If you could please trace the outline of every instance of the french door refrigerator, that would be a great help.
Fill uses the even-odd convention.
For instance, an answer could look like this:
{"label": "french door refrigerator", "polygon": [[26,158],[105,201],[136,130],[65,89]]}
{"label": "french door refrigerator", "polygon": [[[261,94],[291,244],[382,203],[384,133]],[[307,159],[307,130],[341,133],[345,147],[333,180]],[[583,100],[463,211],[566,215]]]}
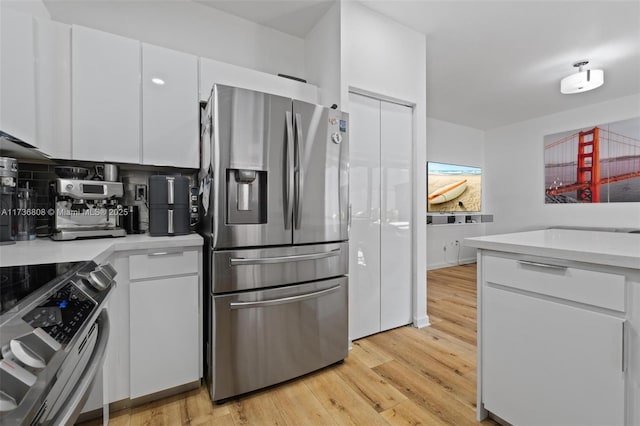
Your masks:
{"label": "french door refrigerator", "polygon": [[202,127],[202,165],[201,178],[203,185],[201,232],[205,239],[205,281],[208,287],[205,339],[207,380],[212,400],[217,401],[291,379],[342,360],[347,356],[348,346],[348,187],[348,119],[346,113],[284,97],[216,84],[203,114]]}

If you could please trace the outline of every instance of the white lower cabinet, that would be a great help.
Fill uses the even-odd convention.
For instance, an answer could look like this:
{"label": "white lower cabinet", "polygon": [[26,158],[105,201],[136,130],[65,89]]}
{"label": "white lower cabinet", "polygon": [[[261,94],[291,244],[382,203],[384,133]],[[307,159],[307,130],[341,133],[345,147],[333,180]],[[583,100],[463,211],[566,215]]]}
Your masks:
{"label": "white lower cabinet", "polygon": [[192,383],[201,377],[202,352],[200,276],[201,251],[171,248],[137,253],[130,255],[129,317],[130,323],[129,345],[130,349],[130,398],[132,399]]}
{"label": "white lower cabinet", "polygon": [[484,312],[483,361],[484,373],[483,391],[485,408],[515,425],[539,425],[553,423],[560,425],[623,425],[625,383],[623,367],[623,319],[605,314],[495,288],[487,287],[484,291]]}
{"label": "white lower cabinet", "polygon": [[130,390],[132,399],[199,380],[199,354],[198,311],[198,275],[192,275],[183,277],[156,279],[131,283],[130,290]]}
{"label": "white lower cabinet", "polygon": [[479,419],[483,418],[486,410],[514,425],[533,425],[554,424],[566,426],[635,425],[633,407],[634,384],[638,376],[636,355],[632,348],[637,322],[631,289],[635,284],[629,282],[624,271],[546,258],[520,257],[516,255],[490,255],[480,253],[479,280],[481,284],[479,302]]}
{"label": "white lower cabinet", "polygon": [[191,385],[202,377],[202,342],[201,249],[194,247],[172,247],[116,253],[108,261],[117,271],[115,288],[110,295],[106,305],[110,322],[110,335],[102,373],[102,380],[96,380],[82,413],[102,408],[103,404],[119,403],[130,404],[130,400],[164,391],[181,390],[180,385]]}

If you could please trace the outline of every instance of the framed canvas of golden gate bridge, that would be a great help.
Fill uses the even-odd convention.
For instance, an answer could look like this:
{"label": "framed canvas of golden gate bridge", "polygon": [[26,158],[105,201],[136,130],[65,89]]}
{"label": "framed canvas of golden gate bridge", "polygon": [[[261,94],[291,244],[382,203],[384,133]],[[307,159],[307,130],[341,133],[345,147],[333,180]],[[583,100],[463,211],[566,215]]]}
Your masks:
{"label": "framed canvas of golden gate bridge", "polygon": [[570,203],[640,202],[640,117],[544,136],[545,187],[545,204]]}

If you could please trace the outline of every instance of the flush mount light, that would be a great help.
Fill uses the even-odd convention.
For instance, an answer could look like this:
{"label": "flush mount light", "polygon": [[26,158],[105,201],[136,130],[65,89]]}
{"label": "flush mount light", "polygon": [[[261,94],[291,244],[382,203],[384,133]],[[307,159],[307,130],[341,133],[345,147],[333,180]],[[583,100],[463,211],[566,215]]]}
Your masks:
{"label": "flush mount light", "polygon": [[570,75],[561,80],[561,93],[566,94],[570,94],[579,93],[595,89],[603,85],[604,81],[604,75],[603,70],[583,70],[583,66],[587,65],[590,62],[586,60],[574,63],[573,66],[578,68],[578,72]]}
{"label": "flush mount light", "polygon": [[152,78],[151,80],[154,84],[159,85],[164,85],[165,83],[165,81],[163,79],[159,78]]}

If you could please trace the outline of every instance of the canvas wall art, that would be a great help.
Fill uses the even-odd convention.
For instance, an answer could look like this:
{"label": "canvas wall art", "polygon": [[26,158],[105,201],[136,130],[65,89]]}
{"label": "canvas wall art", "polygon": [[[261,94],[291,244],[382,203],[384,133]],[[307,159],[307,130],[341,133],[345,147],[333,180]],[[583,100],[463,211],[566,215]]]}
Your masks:
{"label": "canvas wall art", "polygon": [[604,124],[600,124],[570,131],[544,136],[545,192],[545,204],[572,203],[640,202],[640,117]]}

